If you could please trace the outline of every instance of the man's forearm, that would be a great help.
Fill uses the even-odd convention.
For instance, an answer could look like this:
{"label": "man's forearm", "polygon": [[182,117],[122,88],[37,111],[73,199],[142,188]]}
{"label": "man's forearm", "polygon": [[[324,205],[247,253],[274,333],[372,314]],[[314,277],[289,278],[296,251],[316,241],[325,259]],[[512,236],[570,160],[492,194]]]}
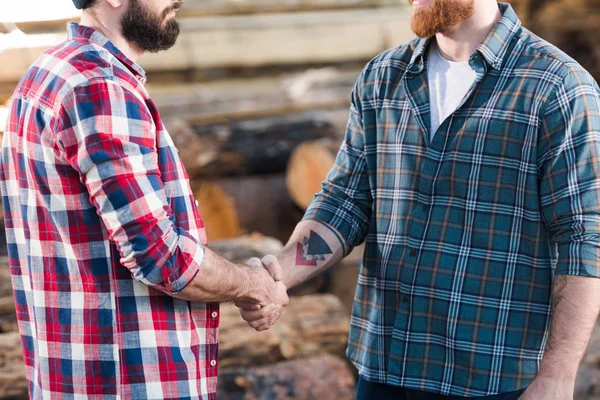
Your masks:
{"label": "man's forearm", "polygon": [[543,378],[574,383],[579,364],[585,352],[600,311],[600,279],[576,276],[556,275],[554,281],[552,292],[552,317],[550,334],[538,376]]}
{"label": "man's forearm", "polygon": [[278,257],[280,263],[283,268],[283,283],[289,288],[293,287],[324,271],[338,262],[346,255],[349,249],[345,240],[335,229],[324,223],[314,220],[305,220],[298,224],[288,243]]}
{"label": "man's forearm", "polygon": [[265,293],[269,293],[275,290],[275,282],[263,268],[254,268],[235,264],[221,257],[209,249],[205,248],[204,259],[200,270],[189,284],[180,292],[172,296],[186,300],[200,302],[217,302],[240,301],[251,303],[266,303]]}

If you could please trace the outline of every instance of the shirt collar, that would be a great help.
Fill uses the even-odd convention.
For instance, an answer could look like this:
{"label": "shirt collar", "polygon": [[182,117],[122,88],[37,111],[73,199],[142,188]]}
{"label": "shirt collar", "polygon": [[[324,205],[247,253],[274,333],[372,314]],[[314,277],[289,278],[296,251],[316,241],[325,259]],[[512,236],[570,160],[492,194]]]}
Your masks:
{"label": "shirt collar", "polygon": [[80,25],[74,22],[69,22],[67,25],[67,36],[69,40],[74,40],[81,39],[96,43],[100,45],[110,52],[114,56],[125,65],[143,85],[146,81],[146,75],[144,70],[136,63],[130,59],[121,51],[105,36],[99,31],[90,27]]}
{"label": "shirt collar", "polygon": [[[501,19],[491,31],[483,42],[477,47],[476,52],[480,53],[490,66],[496,69],[500,69],[505,58],[510,45],[511,40],[521,29],[521,22],[510,4],[504,3],[497,3],[503,15]],[[408,70],[414,73],[421,73],[424,67],[424,56],[433,38],[422,39],[417,40],[414,52],[409,65]]]}
{"label": "shirt collar", "polygon": [[510,4],[504,3],[499,3],[499,8],[503,15],[495,28],[491,31],[483,42],[478,46],[477,50],[493,68],[500,69],[508,51],[512,39],[521,29],[521,22]]}

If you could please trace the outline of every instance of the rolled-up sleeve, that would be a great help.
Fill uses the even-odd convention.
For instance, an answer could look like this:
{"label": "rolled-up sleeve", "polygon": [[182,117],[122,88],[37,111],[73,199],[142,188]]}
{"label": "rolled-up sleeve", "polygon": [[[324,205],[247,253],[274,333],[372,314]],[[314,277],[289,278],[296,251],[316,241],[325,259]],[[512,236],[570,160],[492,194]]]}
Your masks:
{"label": "rolled-up sleeve", "polygon": [[89,194],[89,199],[107,229],[109,237],[120,253],[120,263],[130,271],[133,278],[164,292],[176,293],[182,290],[197,274],[202,264],[204,253],[203,245],[193,236],[178,227],[165,194],[158,163],[155,123],[144,101],[131,91],[112,81],[105,79],[97,79],[75,88],[66,96],[56,117],[57,142],[68,163],[77,171]]}
{"label": "rolled-up sleeve", "polygon": [[365,71],[363,71],[352,91],[350,113],[344,140],[337,155],[335,163],[322,185],[321,191],[315,195],[314,199],[304,215],[304,219],[314,219],[328,224],[337,230],[346,239],[348,246],[348,251],[365,240],[371,216],[372,200],[365,153],[365,144],[360,92]]}
{"label": "rolled-up sleeve", "polygon": [[539,195],[542,214],[550,233],[557,254],[556,274],[600,277],[600,91],[597,84],[589,74],[582,69],[572,69],[570,73],[556,86],[541,115],[538,155],[539,181]]}

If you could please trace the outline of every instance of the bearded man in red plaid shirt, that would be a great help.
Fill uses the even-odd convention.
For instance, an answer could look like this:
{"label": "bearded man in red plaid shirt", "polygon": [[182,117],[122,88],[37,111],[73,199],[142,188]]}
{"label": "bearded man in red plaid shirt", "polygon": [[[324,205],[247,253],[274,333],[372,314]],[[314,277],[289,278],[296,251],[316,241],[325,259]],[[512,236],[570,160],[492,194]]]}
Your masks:
{"label": "bearded man in red plaid shirt", "polygon": [[[84,9],[80,24],[68,24],[68,40],[43,54],[23,76],[11,100],[9,120],[3,139],[0,176],[11,271],[30,396],[36,398],[214,399],[216,386],[219,301],[250,303],[278,313],[288,302],[285,286],[271,277],[274,271],[231,264],[206,248],[206,236],[183,164],[156,107],[143,86],[147,78],[135,60],[145,52],[166,50],[174,44],[180,30],[174,16],[182,3],[169,0],[74,0],[76,7]],[[269,329],[269,322],[258,329]]]}

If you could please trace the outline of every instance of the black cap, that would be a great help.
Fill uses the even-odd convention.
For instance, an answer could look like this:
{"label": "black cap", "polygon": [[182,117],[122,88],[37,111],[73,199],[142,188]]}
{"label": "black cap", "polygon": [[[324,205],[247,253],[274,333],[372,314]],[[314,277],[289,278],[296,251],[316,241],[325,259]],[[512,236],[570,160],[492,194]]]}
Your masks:
{"label": "black cap", "polygon": [[92,0],[73,0],[73,2],[76,8],[78,9],[82,9],[92,2]]}

